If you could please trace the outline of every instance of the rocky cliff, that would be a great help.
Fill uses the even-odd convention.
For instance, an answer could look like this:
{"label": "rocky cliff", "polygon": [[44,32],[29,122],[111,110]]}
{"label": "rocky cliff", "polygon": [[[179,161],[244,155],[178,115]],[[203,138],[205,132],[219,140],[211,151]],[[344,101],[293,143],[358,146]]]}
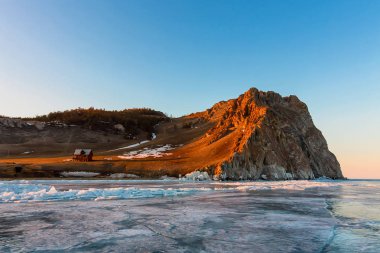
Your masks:
{"label": "rocky cliff", "polygon": [[283,97],[274,92],[263,92],[253,88],[237,98],[216,104],[210,109],[204,112],[190,115],[189,117],[212,121],[216,124],[202,137],[202,141],[209,145],[227,136],[233,136],[232,146],[221,161],[209,165],[205,169],[212,173],[216,179],[267,179],[272,180],[295,179],[311,179],[324,176],[331,178],[343,178],[339,163],[333,153],[329,151],[326,141],[321,132],[316,128],[306,105],[295,96]]}

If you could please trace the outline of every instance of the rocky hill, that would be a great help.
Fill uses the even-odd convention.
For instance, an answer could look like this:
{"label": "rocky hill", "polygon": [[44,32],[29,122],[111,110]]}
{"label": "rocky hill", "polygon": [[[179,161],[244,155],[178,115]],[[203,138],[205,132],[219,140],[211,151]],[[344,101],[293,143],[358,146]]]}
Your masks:
{"label": "rocky hill", "polygon": [[324,176],[332,178],[342,178],[343,176],[337,159],[329,150],[325,139],[322,134],[314,125],[306,104],[300,101],[296,96],[282,97],[274,92],[263,92],[252,88],[238,98],[216,104],[209,110],[188,116],[215,122],[214,126],[198,141],[204,145],[208,145],[233,135],[232,141],[228,141],[230,146],[222,160],[209,166],[212,173],[217,177],[224,179],[305,179],[310,179]]}
{"label": "rocky hill", "polygon": [[[340,166],[335,156],[331,153],[321,132],[315,127],[306,105],[295,96],[283,97],[274,92],[265,92],[252,88],[237,98],[217,103],[211,109],[174,119],[170,119],[155,111],[146,111],[142,114],[128,113],[115,114],[102,111],[91,111],[84,114],[80,111],[69,111],[65,113],[51,114],[40,118],[14,121],[7,119],[0,119],[0,156],[4,157],[0,162],[0,168],[5,166],[9,169],[16,163],[28,169],[23,171],[28,175],[48,176],[57,175],[57,170],[65,171],[83,169],[106,175],[117,172],[130,173],[147,178],[155,178],[166,175],[175,177],[196,171],[206,172],[215,179],[228,180],[262,179],[267,180],[310,179],[321,177],[343,178]],[[95,162],[88,163],[66,162],[75,147],[93,148],[95,155]],[[118,131],[131,131],[131,126],[135,126],[140,134],[134,134],[134,138],[123,138]],[[14,148],[13,155],[6,152],[5,148]],[[62,125],[48,126],[49,122]],[[53,167],[54,173],[47,173]],[[35,152],[26,154],[29,149]],[[105,129],[102,121],[107,123]],[[43,144],[37,141],[44,139]]]}

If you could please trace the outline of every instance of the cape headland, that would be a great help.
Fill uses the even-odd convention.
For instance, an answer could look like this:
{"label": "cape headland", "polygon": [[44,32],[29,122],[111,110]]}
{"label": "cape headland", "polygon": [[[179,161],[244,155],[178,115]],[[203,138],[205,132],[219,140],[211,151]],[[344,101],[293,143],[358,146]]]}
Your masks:
{"label": "cape headland", "polygon": [[[312,179],[322,177],[337,179],[343,178],[340,165],[333,153],[329,151],[327,143],[321,132],[316,128],[306,105],[295,96],[284,97],[272,91],[265,92],[252,88],[237,98],[217,103],[206,111],[195,113],[178,118],[171,118],[160,112],[148,109],[133,109],[121,111],[109,111],[93,109],[77,109],[28,119],[0,118],[0,177],[14,178],[15,177],[30,178],[82,176],[128,178],[145,178],[178,177],[195,172],[203,178],[208,176],[216,180],[273,180]],[[92,149],[95,160],[88,162],[72,161],[72,154],[76,148]]]}

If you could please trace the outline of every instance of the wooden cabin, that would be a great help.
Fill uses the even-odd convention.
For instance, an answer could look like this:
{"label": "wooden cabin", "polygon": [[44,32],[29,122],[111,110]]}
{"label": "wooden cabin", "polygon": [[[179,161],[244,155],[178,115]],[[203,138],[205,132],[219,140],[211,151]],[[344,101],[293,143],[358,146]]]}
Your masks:
{"label": "wooden cabin", "polygon": [[84,162],[92,161],[93,153],[94,152],[90,149],[75,149],[73,156],[73,160]]}

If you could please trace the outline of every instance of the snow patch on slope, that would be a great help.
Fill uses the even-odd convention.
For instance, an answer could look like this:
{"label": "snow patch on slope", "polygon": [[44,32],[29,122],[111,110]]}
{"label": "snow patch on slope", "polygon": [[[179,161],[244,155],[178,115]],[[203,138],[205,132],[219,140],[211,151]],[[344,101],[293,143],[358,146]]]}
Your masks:
{"label": "snow patch on slope", "polygon": [[92,172],[78,171],[74,171],[72,172],[62,172],[61,175],[65,177],[94,177],[100,174],[101,173]]}
{"label": "snow patch on slope", "polygon": [[156,158],[170,155],[173,153],[167,153],[167,151],[175,149],[175,147],[170,144],[165,144],[167,145],[157,147],[155,148],[145,148],[141,150],[133,151],[124,154],[121,156],[117,156],[121,159],[129,160],[132,159],[141,159],[149,157],[153,157]]}
{"label": "snow patch on slope", "polygon": [[111,174],[110,177],[115,179],[130,178],[140,178],[140,176],[134,174],[118,173],[113,173],[115,174]]}
{"label": "snow patch on slope", "polygon": [[141,145],[149,142],[149,140],[144,140],[146,141],[142,141],[138,143],[134,144],[128,146],[115,149],[107,151],[108,152],[116,151],[120,150],[129,149],[137,147]]}

